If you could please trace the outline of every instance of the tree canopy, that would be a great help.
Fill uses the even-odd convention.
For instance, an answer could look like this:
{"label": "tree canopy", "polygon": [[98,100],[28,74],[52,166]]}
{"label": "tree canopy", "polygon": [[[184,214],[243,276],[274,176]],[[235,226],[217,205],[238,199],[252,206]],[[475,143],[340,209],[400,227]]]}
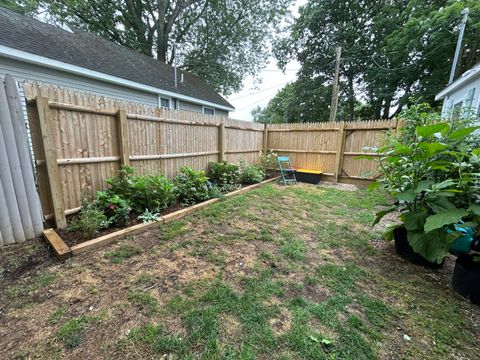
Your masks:
{"label": "tree canopy", "polygon": [[[462,18],[461,11],[467,6],[470,10],[463,43],[461,61],[458,73],[465,71],[480,61],[480,3],[476,0],[401,0],[377,1],[373,0],[351,1],[311,0],[300,9],[299,16],[291,26],[288,35],[276,43],[275,52],[280,68],[285,67],[289,60],[296,59],[301,65],[296,87],[309,87],[312,81],[323,87],[331,88],[333,81],[336,46],[342,46],[342,58],[340,66],[340,98],[338,119],[347,120],[362,118],[389,118],[394,116],[405,106],[415,101],[423,101],[435,106],[434,97],[447,83],[458,36],[458,27]],[[303,113],[294,117],[303,121],[326,121],[329,117],[321,114],[329,110],[330,97],[321,96],[311,99],[312,93],[305,92],[303,99],[300,92],[293,100],[297,103],[309,102],[318,109],[316,113]],[[264,109],[266,113],[274,111],[270,104]],[[256,117],[261,118],[262,112],[257,109]],[[272,100],[271,104],[275,104],[277,100]],[[291,104],[283,103],[288,108]],[[287,117],[289,121],[295,120]]]}
{"label": "tree canopy", "polygon": [[[32,9],[44,9],[48,14],[48,19],[52,22],[86,30],[95,33],[121,45],[134,49],[146,55],[155,57],[160,61],[173,64],[175,58],[182,69],[189,71],[203,78],[214,88],[225,95],[240,90],[243,78],[247,75],[255,75],[264,64],[270,53],[269,47],[265,45],[273,41],[285,16],[289,14],[288,9],[293,0],[98,0],[94,1],[86,0],[0,0],[0,5],[9,7],[23,13],[33,13]],[[172,51],[173,44],[177,44],[177,51]]]}

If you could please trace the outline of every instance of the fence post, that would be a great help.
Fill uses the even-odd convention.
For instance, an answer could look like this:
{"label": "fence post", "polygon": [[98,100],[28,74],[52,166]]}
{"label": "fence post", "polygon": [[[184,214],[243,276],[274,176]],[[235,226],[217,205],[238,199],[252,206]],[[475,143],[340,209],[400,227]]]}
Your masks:
{"label": "fence post", "polygon": [[344,122],[341,122],[338,131],[337,145],[336,154],[335,170],[334,179],[334,183],[337,183],[342,171],[343,166],[344,148],[346,136],[345,135],[344,126]]}
{"label": "fence post", "polygon": [[225,159],[225,124],[224,119],[222,119],[219,125],[218,140],[219,161],[220,162],[224,161]]}
{"label": "fence post", "polygon": [[118,110],[117,116],[118,124],[118,140],[120,156],[120,166],[130,166],[130,160],[129,156],[130,154],[128,142],[128,130],[126,112],[125,110]]}
{"label": "fence post", "polygon": [[263,151],[265,154],[268,150],[268,131],[267,124],[264,125],[263,136]]}
{"label": "fence post", "polygon": [[48,184],[50,195],[50,199],[53,207],[55,224],[57,228],[62,229],[67,227],[65,212],[63,195],[57,161],[56,150],[53,141],[53,130],[51,124],[51,115],[47,97],[45,98],[39,96],[35,97],[41,135],[41,146],[44,152],[48,180]]}

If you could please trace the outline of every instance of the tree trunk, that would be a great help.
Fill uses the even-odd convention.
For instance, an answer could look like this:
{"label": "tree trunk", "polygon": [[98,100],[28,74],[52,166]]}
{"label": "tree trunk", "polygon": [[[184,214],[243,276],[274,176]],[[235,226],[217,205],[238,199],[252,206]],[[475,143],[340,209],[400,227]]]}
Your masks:
{"label": "tree trunk", "polygon": [[390,108],[391,104],[392,98],[393,97],[389,96],[385,98],[385,100],[383,112],[382,119],[389,119]]}

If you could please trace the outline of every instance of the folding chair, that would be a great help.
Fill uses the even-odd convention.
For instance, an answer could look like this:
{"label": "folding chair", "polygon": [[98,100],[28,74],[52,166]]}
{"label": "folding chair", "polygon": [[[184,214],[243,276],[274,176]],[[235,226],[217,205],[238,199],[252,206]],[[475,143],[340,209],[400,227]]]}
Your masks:
{"label": "folding chair", "polygon": [[297,181],[295,175],[295,170],[292,166],[290,159],[287,157],[278,156],[277,159],[281,176],[279,180],[279,183],[283,183],[284,185],[293,184],[297,184]]}

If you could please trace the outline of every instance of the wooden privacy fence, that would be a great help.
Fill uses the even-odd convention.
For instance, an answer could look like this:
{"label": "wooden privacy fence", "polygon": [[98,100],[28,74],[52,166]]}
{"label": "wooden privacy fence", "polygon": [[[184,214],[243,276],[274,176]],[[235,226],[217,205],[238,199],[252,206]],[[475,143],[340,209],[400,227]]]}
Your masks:
{"label": "wooden privacy fence", "polygon": [[182,166],[206,170],[209,161],[222,161],[237,162],[242,159],[249,163],[258,162],[260,150],[272,150],[280,154],[290,156],[295,167],[321,170],[327,180],[360,184],[371,181],[375,176],[375,164],[367,160],[354,160],[358,155],[367,154],[364,148],[380,146],[385,130],[397,128],[396,120],[380,121],[265,125],[190,112],[172,111],[146,105],[115,100],[56,87],[25,83],[24,88],[37,174],[39,194],[45,219],[54,219],[58,228],[66,227],[66,216],[80,210],[82,195],[92,195],[106,187],[105,179],[116,175],[121,164],[134,166],[138,175],[162,173],[172,178]]}
{"label": "wooden privacy fence", "polygon": [[24,87],[33,148],[37,167],[39,192],[45,219],[54,219],[58,228],[66,227],[65,215],[76,213],[80,208],[82,195],[91,195],[106,187],[105,180],[116,175],[120,165],[132,165],[138,175],[162,173],[172,178],[182,166],[206,170],[208,162],[225,160],[237,163],[241,158],[250,163],[258,162],[259,153],[263,147],[263,133],[264,125],[190,112],[173,111],[144,105],[114,100],[89,94],[80,93],[57,87],[25,83]]}
{"label": "wooden privacy fence", "polygon": [[291,158],[292,164],[297,168],[320,169],[325,180],[345,182],[361,185],[373,180],[378,176],[375,162],[367,159],[359,159],[359,155],[366,155],[379,156],[370,149],[380,146],[386,130],[396,130],[398,125],[397,120],[378,120],[374,121],[340,122],[305,123],[301,124],[267,124],[265,137],[268,149]]}

